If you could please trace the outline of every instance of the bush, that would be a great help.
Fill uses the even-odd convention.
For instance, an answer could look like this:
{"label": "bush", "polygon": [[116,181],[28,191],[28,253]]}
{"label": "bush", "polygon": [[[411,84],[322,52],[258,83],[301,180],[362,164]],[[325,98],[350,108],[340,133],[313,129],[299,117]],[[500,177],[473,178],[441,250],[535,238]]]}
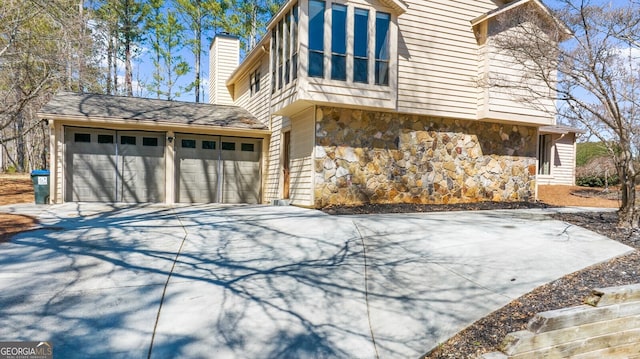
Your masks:
{"label": "bush", "polygon": [[580,186],[595,187],[604,187],[606,184],[610,186],[619,184],[619,179],[618,174],[612,159],[608,156],[600,156],[591,159],[588,163],[582,166],[578,166],[576,169],[576,184]]}
{"label": "bush", "polygon": [[608,178],[605,182],[605,175],[599,176],[592,176],[576,177],[576,185],[580,186],[589,187],[602,187],[615,185],[619,184],[619,178],[617,174],[606,177]]}

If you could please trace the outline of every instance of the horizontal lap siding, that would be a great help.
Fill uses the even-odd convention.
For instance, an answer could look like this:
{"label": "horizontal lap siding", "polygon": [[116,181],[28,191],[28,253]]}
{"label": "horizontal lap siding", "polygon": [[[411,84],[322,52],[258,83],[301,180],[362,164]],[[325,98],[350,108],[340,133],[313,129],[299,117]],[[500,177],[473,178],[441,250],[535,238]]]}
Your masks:
{"label": "horizontal lap siding", "polygon": [[398,107],[401,112],[434,114],[464,118],[475,118],[477,114],[478,96],[479,90],[475,84],[478,77],[478,46],[469,21],[497,7],[492,1],[434,0],[427,1],[413,0],[407,2],[410,10],[399,18],[400,35],[399,40],[399,76]]}
{"label": "horizontal lap siding", "polygon": [[234,105],[244,108],[257,118],[263,123],[268,126],[269,122],[270,81],[268,58],[268,54],[262,57],[259,63],[250,68],[250,72],[252,73],[259,68],[260,74],[260,91],[252,96],[250,92],[250,77],[248,72],[236,82],[234,90]]}
{"label": "horizontal lap siding", "polygon": [[282,117],[274,117],[272,121],[272,133],[268,149],[266,171],[264,189],[265,187],[265,201],[270,202],[277,199],[280,199],[280,173],[281,165],[280,160],[282,136],[281,134],[282,126]]}
{"label": "horizontal lap siding", "polygon": [[559,184],[573,185],[575,176],[575,162],[574,139],[574,134],[568,134],[556,141],[555,145],[556,149],[552,155],[554,156],[554,160],[552,174],[554,178],[554,183]]}
{"label": "horizontal lap siding", "polygon": [[297,205],[310,206],[313,204],[312,192],[313,194],[313,161],[312,154],[314,146],[315,130],[314,112],[313,106],[291,119],[291,169],[290,187],[292,203]]}

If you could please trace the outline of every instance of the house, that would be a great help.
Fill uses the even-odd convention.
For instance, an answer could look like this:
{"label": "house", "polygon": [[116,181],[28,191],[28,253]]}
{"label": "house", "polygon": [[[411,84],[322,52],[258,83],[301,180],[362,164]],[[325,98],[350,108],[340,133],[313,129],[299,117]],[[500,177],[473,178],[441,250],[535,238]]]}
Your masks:
{"label": "house", "polygon": [[526,5],[550,17],[548,10],[537,0],[288,0],[267,26],[267,34],[239,65],[239,40],[231,35],[216,35],[210,50],[210,104],[191,104],[91,95],[60,94],[39,113],[51,123],[52,201],[197,202],[231,202],[270,203],[285,200],[298,206],[317,207],[371,203],[450,203],[488,201],[526,201],[535,199],[538,181],[571,181],[575,161],[569,151],[576,132],[556,125],[552,95],[534,106],[515,99],[508,91],[478,86],[479,79],[492,74],[514,74],[508,60],[500,57],[492,45],[492,37],[501,35],[494,25],[496,17]]}

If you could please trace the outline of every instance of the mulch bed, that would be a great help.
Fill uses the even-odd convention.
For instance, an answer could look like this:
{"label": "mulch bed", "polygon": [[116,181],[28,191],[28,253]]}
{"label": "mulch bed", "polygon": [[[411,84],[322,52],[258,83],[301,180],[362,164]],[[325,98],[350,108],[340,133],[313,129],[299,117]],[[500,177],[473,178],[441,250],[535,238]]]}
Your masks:
{"label": "mulch bed", "polygon": [[[640,283],[640,251],[636,250],[630,254],[607,261],[568,275],[542,286],[518,298],[502,308],[477,321],[427,354],[423,359],[450,359],[477,358],[484,353],[498,351],[502,340],[508,333],[525,329],[529,320],[537,313],[572,306],[581,305],[592,289],[631,284]],[[483,202],[467,204],[432,205],[396,204],[392,205],[374,204],[359,206],[334,206],[323,209],[327,214],[340,215],[376,213],[400,213],[469,210],[538,208],[548,208],[553,206],[538,202],[522,202],[508,203]],[[566,213],[550,215],[555,219],[583,227],[640,250],[640,231],[616,228],[617,212],[590,212],[588,213]]]}
{"label": "mulch bed", "polygon": [[501,209],[518,209],[547,208],[554,207],[541,202],[488,202],[465,203],[453,204],[367,204],[355,206],[329,206],[322,209],[326,214],[337,215],[370,214],[375,213],[406,213],[429,212],[462,211],[488,210]]}

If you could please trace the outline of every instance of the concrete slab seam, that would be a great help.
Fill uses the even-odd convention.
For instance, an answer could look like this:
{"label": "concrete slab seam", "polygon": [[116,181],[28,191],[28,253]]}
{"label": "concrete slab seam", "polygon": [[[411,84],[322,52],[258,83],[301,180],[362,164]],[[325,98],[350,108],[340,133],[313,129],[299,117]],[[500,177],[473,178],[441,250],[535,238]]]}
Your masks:
{"label": "concrete slab seam", "polygon": [[357,232],[360,238],[363,250],[364,268],[364,281],[365,299],[365,303],[367,311],[367,317],[374,350],[376,354],[376,358],[378,359],[380,358],[376,343],[372,324],[371,319],[370,307],[368,297],[368,275],[367,256],[365,242],[364,237],[361,232],[356,222],[352,221]]}
{"label": "concrete slab seam", "polygon": [[171,268],[164,285],[156,318],[153,329],[152,336],[148,352],[147,359],[151,358],[155,337],[164,301],[169,283],[176,266],[177,261],[180,256],[189,233],[181,219],[179,215],[175,212],[174,207],[170,208],[177,219],[184,232],[184,236],[182,240],[179,248],[173,261]]}

